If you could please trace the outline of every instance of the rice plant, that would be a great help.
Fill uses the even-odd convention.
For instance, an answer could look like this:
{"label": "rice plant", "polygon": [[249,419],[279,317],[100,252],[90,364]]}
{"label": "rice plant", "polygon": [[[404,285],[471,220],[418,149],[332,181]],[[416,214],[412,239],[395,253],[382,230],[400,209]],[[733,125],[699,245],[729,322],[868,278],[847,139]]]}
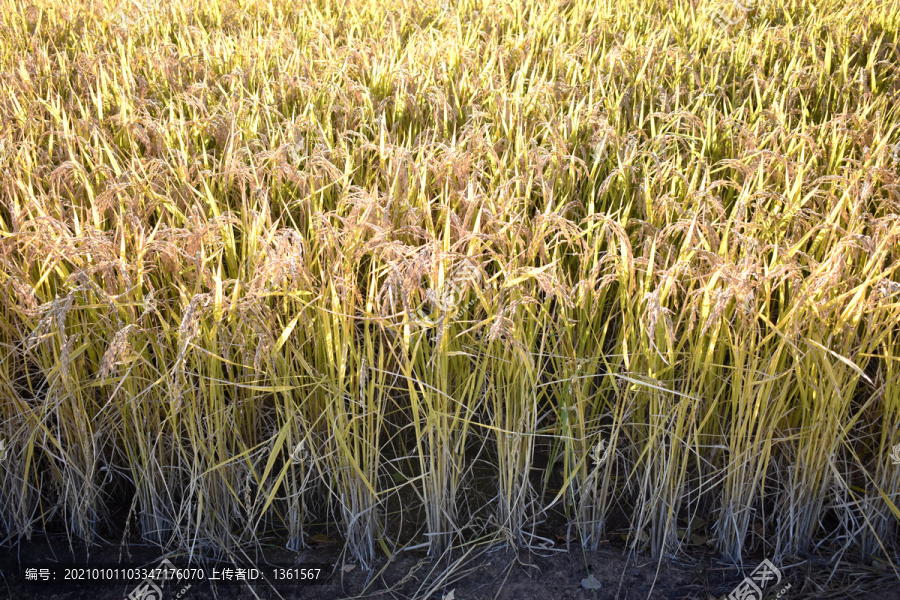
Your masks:
{"label": "rice plant", "polygon": [[754,551],[775,558],[817,550],[897,561],[900,435],[900,60],[896,1],[770,0],[743,12],[726,3],[597,0],[413,2],[315,0],[295,5],[243,0],[35,0],[0,0],[0,529],[6,542],[62,529],[74,544],[92,544],[109,523],[168,548],[218,556],[274,537],[298,551],[323,522],[364,567],[403,548],[425,547],[434,557],[488,538],[526,547],[547,543],[541,525],[552,512],[565,515],[583,545],[592,549],[624,525],[632,548],[663,557],[688,549],[690,523],[706,523],[711,546],[734,562]]}

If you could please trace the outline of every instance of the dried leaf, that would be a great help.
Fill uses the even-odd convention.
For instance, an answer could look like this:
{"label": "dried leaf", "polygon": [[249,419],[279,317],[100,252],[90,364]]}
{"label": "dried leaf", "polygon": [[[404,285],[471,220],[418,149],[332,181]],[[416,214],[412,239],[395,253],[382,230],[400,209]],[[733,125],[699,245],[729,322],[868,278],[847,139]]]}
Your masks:
{"label": "dried leaf", "polygon": [[603,587],[601,583],[592,573],[588,577],[581,580],[581,585],[584,589],[591,590],[599,590]]}

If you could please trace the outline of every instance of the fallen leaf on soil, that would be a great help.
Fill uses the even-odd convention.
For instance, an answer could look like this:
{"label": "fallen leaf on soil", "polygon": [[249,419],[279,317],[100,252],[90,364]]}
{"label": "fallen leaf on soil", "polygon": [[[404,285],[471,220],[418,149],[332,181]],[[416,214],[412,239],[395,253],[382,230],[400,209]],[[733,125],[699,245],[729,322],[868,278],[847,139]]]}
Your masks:
{"label": "fallen leaf on soil", "polygon": [[587,578],[582,579],[581,582],[582,587],[588,590],[597,590],[601,589],[602,585],[600,581],[591,573]]}
{"label": "fallen leaf on soil", "polygon": [[356,564],[348,564],[343,567],[343,571],[348,573],[352,571],[356,568]]}
{"label": "fallen leaf on soil", "polygon": [[691,534],[691,540],[692,544],[697,545],[703,545],[707,543],[708,539],[707,535],[697,534]]}

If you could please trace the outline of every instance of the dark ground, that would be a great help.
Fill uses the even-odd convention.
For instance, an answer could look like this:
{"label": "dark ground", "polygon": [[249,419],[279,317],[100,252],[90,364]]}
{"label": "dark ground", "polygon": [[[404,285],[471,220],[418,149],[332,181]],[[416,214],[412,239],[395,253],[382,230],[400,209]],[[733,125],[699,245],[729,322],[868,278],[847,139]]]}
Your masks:
{"label": "dark ground", "polygon": [[[465,600],[676,599],[686,598],[706,600],[726,598],[762,560],[747,561],[745,573],[717,561],[708,553],[669,559],[660,563],[645,557],[629,558],[624,543],[606,542],[595,552],[583,552],[574,546],[566,553],[564,542],[558,542],[556,550],[542,552],[545,556],[519,551],[518,555],[505,546],[483,547],[461,561],[455,575],[444,578],[449,561],[434,561],[420,552],[400,552],[389,562],[383,555],[370,573],[342,558],[339,548],[326,542],[299,554],[277,549],[267,554],[269,561],[279,563],[321,563],[330,567],[327,580],[318,584],[279,588],[280,594],[263,584],[251,591],[245,584],[218,585],[196,582],[178,597],[185,584],[172,582],[163,585],[163,597],[149,596],[141,600],[194,600],[212,598],[224,600],[275,599],[333,599],[354,597],[391,600],[416,597],[443,600]],[[764,599],[773,600],[788,583],[792,586],[780,597],[786,600],[806,598],[877,598],[881,600],[900,600],[900,577],[880,562],[856,565],[844,563],[835,571],[827,562],[797,559],[778,566],[785,575],[779,584],[770,583],[764,590]],[[0,549],[1,574],[0,597],[21,600],[125,600],[137,584],[70,585],[25,583],[19,561],[46,563],[53,560],[66,561],[72,557],[66,538],[38,541]],[[159,562],[158,550],[131,544],[129,563],[153,566]],[[118,563],[119,545],[92,550],[90,564]],[[602,585],[597,591],[584,589],[582,582],[591,572]],[[75,557],[84,561],[84,554]]]}

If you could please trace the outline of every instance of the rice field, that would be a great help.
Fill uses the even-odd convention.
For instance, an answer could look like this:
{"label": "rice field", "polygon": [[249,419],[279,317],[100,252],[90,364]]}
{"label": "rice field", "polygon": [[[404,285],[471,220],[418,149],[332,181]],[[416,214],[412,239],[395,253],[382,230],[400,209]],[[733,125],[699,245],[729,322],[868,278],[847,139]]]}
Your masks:
{"label": "rice field", "polygon": [[900,507],[900,13],[897,1],[763,0],[751,7],[715,0],[377,1],[151,0],[0,0],[0,539],[8,544],[47,531],[65,531],[74,546],[92,544],[117,527],[165,548],[219,556],[273,538],[298,551],[324,526],[363,568],[404,548],[424,548],[433,556],[498,539],[526,549],[549,546],[541,524],[563,515],[576,543],[590,549],[622,532],[631,549],[662,558],[704,547],[737,564],[753,553],[775,559],[817,553],[898,563]]}

